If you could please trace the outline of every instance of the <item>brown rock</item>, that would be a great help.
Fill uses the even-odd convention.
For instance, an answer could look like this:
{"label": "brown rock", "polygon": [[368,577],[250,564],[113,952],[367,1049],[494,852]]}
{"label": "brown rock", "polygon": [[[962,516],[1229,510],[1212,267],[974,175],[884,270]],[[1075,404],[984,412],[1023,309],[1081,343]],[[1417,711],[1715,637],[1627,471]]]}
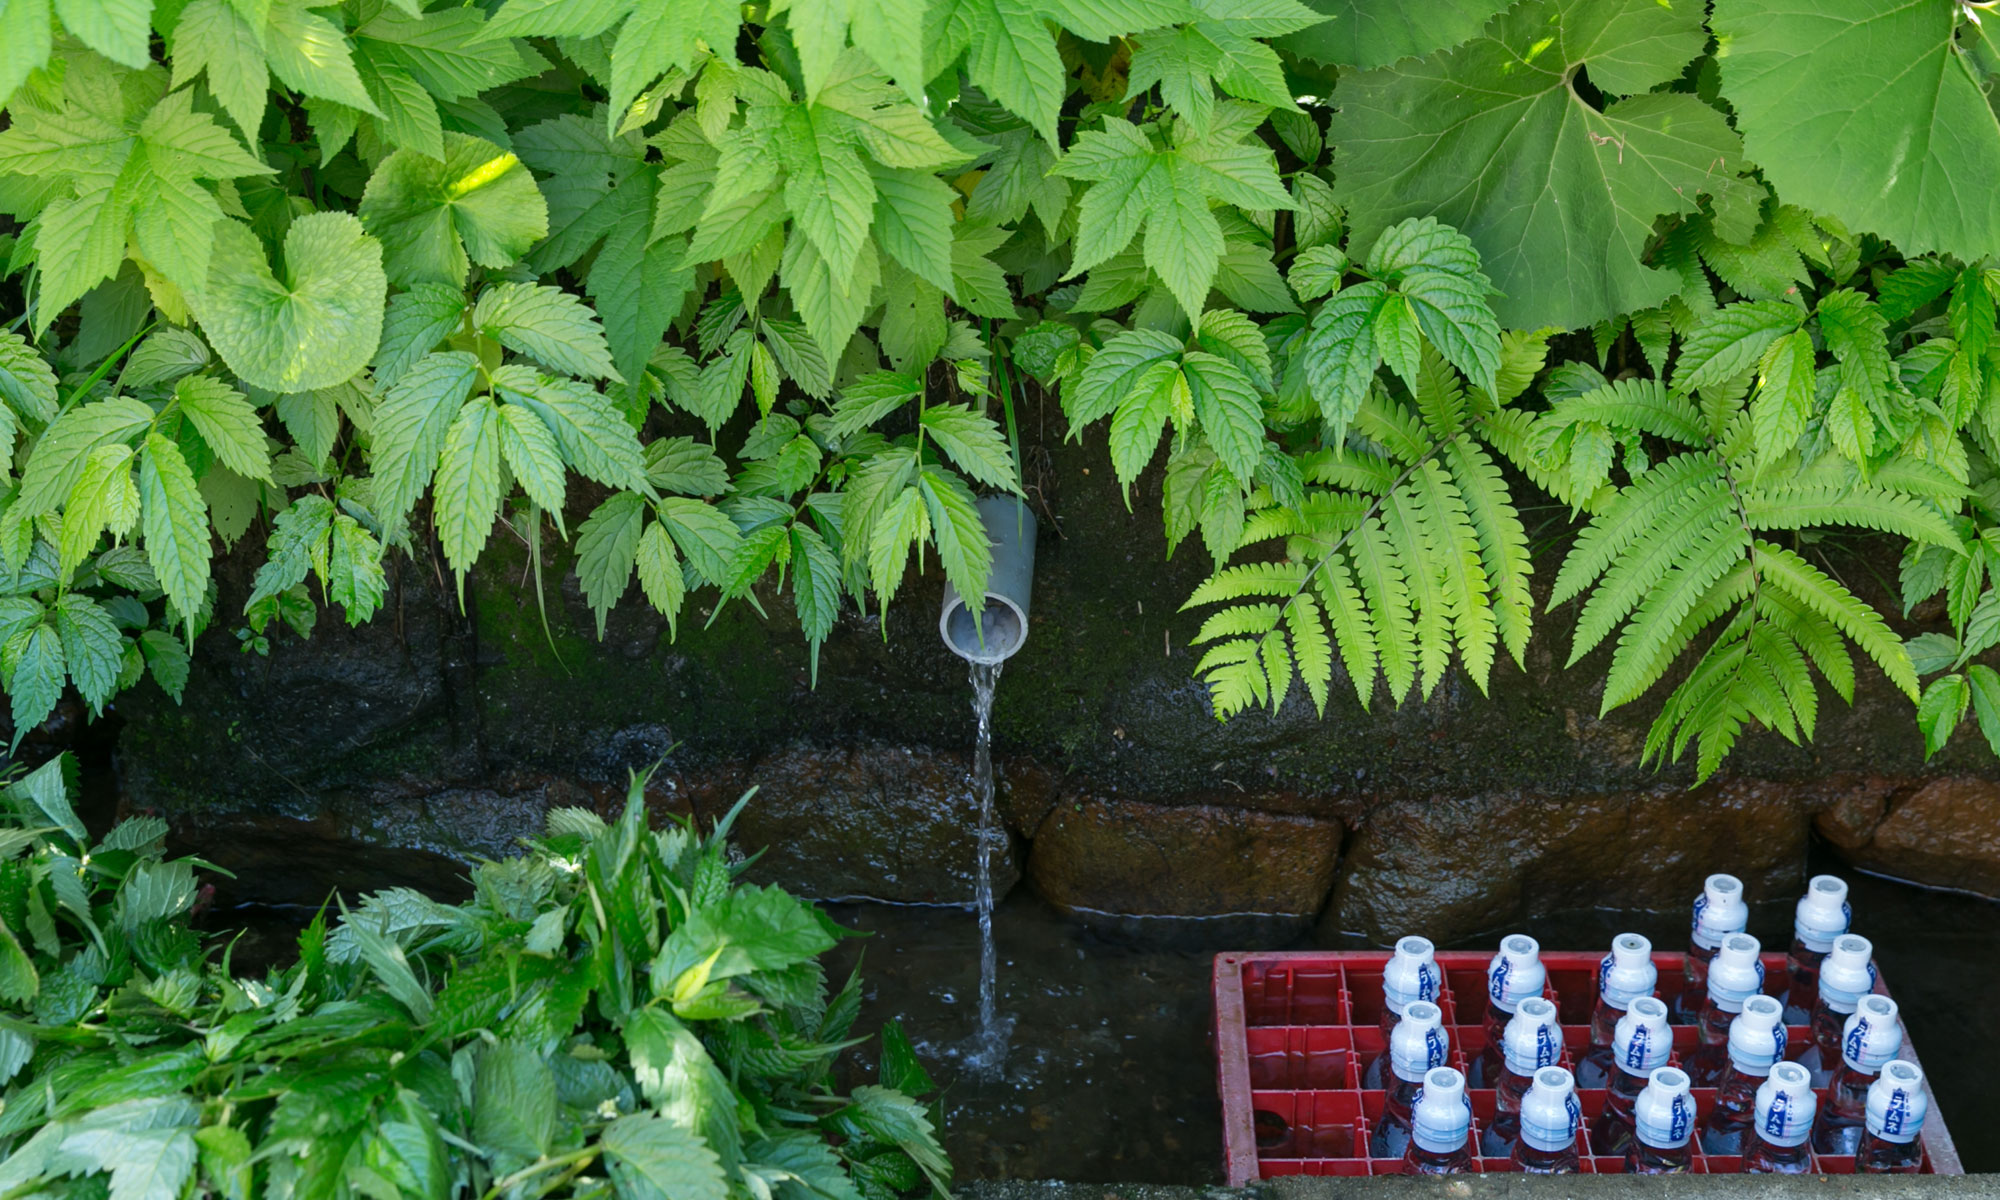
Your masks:
{"label": "brown rock", "polygon": [[[746,850],[765,849],[751,876],[817,899],[865,898],[905,903],[968,904],[974,900],[979,815],[965,758],[956,755],[867,743],[837,750],[798,745],[759,762],[747,775],[759,788],[734,827],[733,841]],[[1004,839],[992,862],[994,894],[1001,897],[1020,877],[1010,838]],[[705,819],[720,816],[703,805]]]}
{"label": "brown rock", "polygon": [[1030,852],[1028,872],[1039,894],[1062,909],[1095,913],[1178,917],[1257,913],[1308,918],[1319,911],[1332,884],[1343,831],[1338,821],[1207,806],[1167,806],[1116,799],[1061,801],[1039,827]]}
{"label": "brown rock", "polygon": [[2000,784],[1976,777],[1954,776],[1933,780],[1891,804],[1866,841],[1841,847],[1846,856],[1859,867],[1927,885],[2000,896]]}
{"label": "brown rock", "polygon": [[1889,800],[1894,790],[1894,783],[1885,780],[1869,779],[1836,793],[1826,808],[1815,814],[1814,823],[1818,832],[1840,851],[1852,851],[1867,844],[1886,815]]}
{"label": "brown rock", "polygon": [[1448,942],[1535,913],[1593,906],[1664,910],[1685,905],[1709,872],[1729,871],[1743,878],[1753,898],[1795,889],[1803,875],[1808,820],[1802,795],[1784,786],[1736,781],[1687,790],[1666,785],[1649,791],[1565,798],[1504,794],[1392,804],[1376,811],[1357,833],[1321,932],[1328,934],[1357,932],[1383,944],[1409,932]]}

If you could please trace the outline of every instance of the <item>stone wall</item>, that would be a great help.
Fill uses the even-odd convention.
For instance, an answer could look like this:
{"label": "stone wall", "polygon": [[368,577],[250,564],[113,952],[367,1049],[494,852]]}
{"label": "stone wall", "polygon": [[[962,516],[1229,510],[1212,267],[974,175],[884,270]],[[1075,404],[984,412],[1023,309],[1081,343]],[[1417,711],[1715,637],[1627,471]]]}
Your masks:
{"label": "stone wall", "polygon": [[[1818,740],[1802,748],[1769,734],[1746,734],[1721,780],[1691,792],[1684,767],[1656,771],[1638,762],[1652,704],[1598,716],[1604,652],[1562,671],[1573,607],[1550,615],[1522,667],[1496,666],[1489,697],[1454,672],[1428,703],[1360,709],[1342,680],[1322,721],[1297,692],[1282,711],[1214,721],[1188,645],[1201,616],[1177,611],[1208,565],[1198,544],[1165,558],[1156,478],[1141,480],[1128,511],[1100,454],[1040,438],[1028,413],[1032,494],[1043,515],[1031,639],[1002,677],[994,719],[1003,809],[1012,837],[999,882],[1021,878],[1058,905],[1096,912],[1179,915],[1262,912],[1382,939],[1411,927],[1449,938],[1503,923],[1519,912],[1571,905],[1681,906],[1708,870],[1736,869],[1760,892],[1796,888],[1812,823],[1858,864],[1928,882],[2000,893],[2000,800],[1993,757],[1969,729],[1927,766],[1908,703],[1863,662],[1852,708],[1823,688]],[[462,595],[431,555],[396,559],[389,602],[371,624],[348,630],[330,608],[310,641],[278,636],[268,657],[240,654],[228,619],[201,639],[184,705],[144,690],[122,702],[117,764],[125,803],[166,813],[184,840],[245,875],[242,887],[295,900],[393,881],[449,888],[466,857],[503,852],[554,804],[615,805],[628,770],[665,760],[648,793],[659,809],[715,819],[752,783],[761,788],[737,827],[744,843],[771,847],[757,870],[817,894],[945,904],[969,900],[975,811],[964,780],[973,728],[964,666],[941,649],[934,630],[942,582],[934,570],[905,589],[886,617],[847,612],[822,652],[816,683],[787,600],[690,608],[675,640],[633,591],[599,637],[558,547],[547,546],[545,631],[521,541],[502,530]],[[1877,600],[1894,552],[1828,560],[1850,585]],[[220,562],[220,613],[240,613],[251,565],[241,553]]]}

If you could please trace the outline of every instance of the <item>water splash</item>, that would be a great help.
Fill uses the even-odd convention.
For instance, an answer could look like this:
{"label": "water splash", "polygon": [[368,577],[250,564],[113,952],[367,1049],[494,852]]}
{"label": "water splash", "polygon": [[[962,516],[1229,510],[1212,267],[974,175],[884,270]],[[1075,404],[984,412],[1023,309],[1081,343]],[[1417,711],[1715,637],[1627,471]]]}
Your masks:
{"label": "water splash", "polygon": [[963,1059],[967,1068],[978,1075],[998,1075],[1002,1069],[1012,1022],[1002,1020],[997,1013],[997,955],[993,932],[992,856],[1004,834],[995,818],[991,742],[991,709],[1002,665],[974,663],[969,667],[977,729],[972,781],[980,812],[977,843],[976,905],[981,937],[980,960],[979,1024]]}

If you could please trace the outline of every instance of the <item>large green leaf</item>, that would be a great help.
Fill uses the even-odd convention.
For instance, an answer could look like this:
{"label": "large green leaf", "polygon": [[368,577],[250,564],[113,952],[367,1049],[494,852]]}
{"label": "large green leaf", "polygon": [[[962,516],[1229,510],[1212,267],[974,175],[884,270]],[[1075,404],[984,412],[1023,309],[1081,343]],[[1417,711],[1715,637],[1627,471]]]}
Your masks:
{"label": "large green leaf", "polygon": [[1717,0],[1714,14],[1724,95],[1735,109],[1747,152],[1787,202],[1838,217],[1852,229],[1880,234],[1908,253],[1942,250],[1969,260],[2000,251],[2000,207],[1993,203],[1993,183],[2000,178],[2000,127],[1970,56],[1954,43],[1954,27],[1976,18],[1955,0],[1820,0],[1804,5],[1784,0]]}
{"label": "large green leaf", "polygon": [[372,359],[379,341],[387,288],[380,243],[364,233],[361,222],[344,213],[318,213],[295,219],[285,237],[283,278],[275,277],[260,242],[248,227],[231,221],[217,225],[207,282],[194,300],[204,330],[224,361],[246,382],[285,393],[336,385],[351,377]]}
{"label": "large green leaf", "polygon": [[405,149],[385,158],[370,178],[359,209],[360,220],[382,241],[389,277],[400,286],[431,280],[462,287],[474,262],[494,269],[512,264],[549,231],[547,205],[529,173],[514,154],[477,137],[448,132],[442,161]]}
{"label": "large green leaf", "polygon": [[[1386,227],[1408,216],[1433,216],[1468,235],[1500,293],[1494,305],[1503,326],[1573,328],[1663,302],[1679,288],[1679,276],[1640,261],[1659,215],[1695,211],[1699,194],[1733,178],[1742,163],[1737,139],[1720,114],[1692,95],[1649,91],[1679,75],[1705,39],[1699,6],[1658,4],[1655,0],[1528,0],[1492,22],[1483,35],[1456,49],[1389,68],[1341,76],[1329,141],[1336,146],[1335,189],[1349,212],[1352,251],[1361,257]],[[1604,94],[1630,96],[1597,110],[1571,84],[1580,69]]]}
{"label": "large green leaf", "polygon": [[148,433],[140,460],[138,487],[142,506],[142,529],[148,560],[177,617],[190,622],[205,603],[212,550],[206,504],[177,445],[159,433]]}
{"label": "large green leaf", "polygon": [[623,1117],[605,1128],[601,1140],[618,1195],[629,1200],[725,1200],[730,1192],[716,1155],[693,1130],[657,1115]]}
{"label": "large green leaf", "polygon": [[1455,46],[1477,34],[1493,16],[1507,7],[1507,0],[1424,0],[1414,5],[1406,0],[1305,0],[1310,7],[1327,17],[1323,23],[1293,34],[1277,43],[1283,48],[1307,58],[1334,65],[1372,69]]}

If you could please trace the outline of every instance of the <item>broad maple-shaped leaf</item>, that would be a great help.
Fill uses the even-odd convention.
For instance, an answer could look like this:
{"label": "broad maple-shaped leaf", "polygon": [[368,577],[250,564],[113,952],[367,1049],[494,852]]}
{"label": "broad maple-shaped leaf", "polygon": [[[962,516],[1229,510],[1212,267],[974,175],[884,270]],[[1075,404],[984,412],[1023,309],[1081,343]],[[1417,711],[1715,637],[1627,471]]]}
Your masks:
{"label": "broad maple-shaped leaf", "polygon": [[428,281],[464,285],[472,262],[495,268],[510,265],[548,232],[548,208],[527,169],[514,154],[479,138],[453,132],[444,136],[446,155],[442,161],[403,149],[385,159],[370,178],[359,211],[360,219],[383,244],[389,277],[401,287]]}
{"label": "broad maple-shaped leaf", "polygon": [[1919,0],[1891,5],[1874,0],[1817,0],[1809,5],[1780,0],[1717,0],[1713,23],[1724,50],[1719,54],[1724,95],[1735,108],[1747,151],[1786,201],[1893,240],[1907,254],[1941,250],[1969,260],[2000,250],[2000,207],[1993,202],[1994,181],[2000,178],[2000,127],[1969,57],[1954,44],[1954,26],[1972,18],[1954,0]]}
{"label": "broad maple-shaped leaf", "polygon": [[1380,0],[1306,0],[1307,4],[1325,18],[1323,22],[1286,37],[1277,43],[1282,49],[1319,62],[1347,67],[1374,68],[1456,46],[1479,33],[1493,16],[1508,7],[1508,0]]}
{"label": "broad maple-shaped leaf", "polygon": [[[1385,227],[1408,216],[1432,216],[1469,236],[1501,294],[1494,305],[1503,326],[1574,328],[1663,302],[1679,288],[1678,275],[1646,266],[1640,258],[1659,215],[1696,210],[1698,194],[1736,176],[1742,165],[1738,140],[1719,113],[1691,95],[1647,91],[1676,77],[1705,41],[1699,8],[1640,0],[1529,0],[1494,20],[1480,37],[1456,49],[1381,70],[1343,75],[1334,94],[1337,108],[1328,140],[1336,146],[1335,189],[1349,212],[1352,251],[1363,254]],[[1580,69],[1602,93],[1628,96],[1597,112],[1572,85]]]}
{"label": "broad maple-shaped leaf", "polygon": [[380,243],[365,234],[359,221],[345,213],[317,213],[298,218],[285,235],[283,276],[274,276],[261,243],[248,227],[234,222],[219,223],[206,285],[193,298],[203,329],[225,362],[246,382],[280,393],[339,385],[368,364],[379,344],[387,288]]}

